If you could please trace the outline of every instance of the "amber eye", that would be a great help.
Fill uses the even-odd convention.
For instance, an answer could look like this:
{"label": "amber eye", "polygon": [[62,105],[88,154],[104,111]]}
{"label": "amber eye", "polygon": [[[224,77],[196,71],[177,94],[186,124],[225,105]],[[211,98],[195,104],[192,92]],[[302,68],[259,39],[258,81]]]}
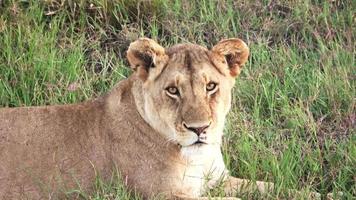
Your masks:
{"label": "amber eye", "polygon": [[216,89],[217,85],[217,84],[213,82],[209,82],[206,86],[206,89],[209,93],[210,92]]}
{"label": "amber eye", "polygon": [[167,91],[169,95],[178,96],[179,96],[179,91],[177,87],[171,86],[169,87],[167,87],[166,90]]}

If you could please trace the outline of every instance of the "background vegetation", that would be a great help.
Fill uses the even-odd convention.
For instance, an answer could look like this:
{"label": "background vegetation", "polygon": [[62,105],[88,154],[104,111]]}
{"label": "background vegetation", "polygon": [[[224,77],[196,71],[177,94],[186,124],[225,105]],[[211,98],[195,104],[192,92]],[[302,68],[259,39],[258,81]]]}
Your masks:
{"label": "background vegetation", "polygon": [[[227,165],[233,175],[244,178],[276,182],[276,192],[264,197],[271,199],[282,198],[287,188],[319,192],[324,196],[329,192],[344,191],[343,199],[355,198],[356,165],[355,92],[356,69],[355,64],[355,14],[356,2],[351,0],[263,0],[259,1],[235,0],[147,0],[143,1],[105,0],[0,0],[0,107],[6,107],[63,104],[79,102],[96,97],[106,92],[116,83],[130,74],[125,56],[125,52],[130,42],[141,36],[151,37],[166,47],[181,42],[196,43],[210,47],[223,38],[238,37],[247,42],[251,49],[251,56],[235,86],[232,111],[229,115],[223,149]],[[94,194],[80,194],[84,199],[139,199],[138,195],[128,192],[120,181],[105,183],[98,180]],[[245,199],[261,199],[254,191],[239,196]],[[212,190],[211,195],[224,194]]]}

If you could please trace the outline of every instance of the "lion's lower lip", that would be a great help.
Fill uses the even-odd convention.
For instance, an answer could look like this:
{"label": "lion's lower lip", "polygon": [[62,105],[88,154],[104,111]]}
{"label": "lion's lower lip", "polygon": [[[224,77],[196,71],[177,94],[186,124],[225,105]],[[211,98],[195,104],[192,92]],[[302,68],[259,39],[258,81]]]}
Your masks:
{"label": "lion's lower lip", "polygon": [[199,145],[206,144],[206,143],[200,140],[198,140],[194,143],[192,144],[195,145]]}

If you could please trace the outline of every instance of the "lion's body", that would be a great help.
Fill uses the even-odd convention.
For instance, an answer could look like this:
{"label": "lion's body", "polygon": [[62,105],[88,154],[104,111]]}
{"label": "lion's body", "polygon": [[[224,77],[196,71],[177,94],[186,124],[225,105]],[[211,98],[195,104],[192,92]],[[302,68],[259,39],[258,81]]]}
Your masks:
{"label": "lion's body", "polygon": [[[219,146],[207,146],[204,150],[195,148],[187,149],[186,156],[182,155],[179,148],[163,139],[141,118],[135,107],[131,92],[132,86],[132,80],[124,80],[105,98],[87,102],[81,104],[43,107],[7,108],[0,110],[0,129],[1,133],[0,148],[0,199],[9,199],[49,197],[56,198],[66,192],[76,189],[88,190],[94,182],[96,173],[102,177],[109,178],[113,173],[114,167],[118,168],[124,180],[128,185],[133,186],[145,196],[162,193],[183,193],[187,191],[192,192],[196,196],[201,194],[205,179],[210,167],[214,167],[213,163],[223,165]],[[117,104],[113,107],[108,101],[113,101]],[[190,162],[193,158],[195,162]]]}
{"label": "lion's body", "polygon": [[[234,77],[239,73],[241,65],[247,60],[248,48],[242,41],[236,39],[224,41],[211,51],[196,45],[181,45],[165,50],[150,39],[141,39],[131,45],[128,54],[129,62],[136,72],[127,79],[122,81],[107,95],[94,100],[72,105],[17,108],[0,108],[0,199],[39,198],[50,199],[63,198],[63,193],[77,189],[87,191],[91,188],[97,175],[107,180],[117,168],[125,184],[134,189],[145,197],[162,194],[170,198],[177,195],[196,197],[203,195],[206,189],[215,185],[227,176],[227,171],[223,162],[220,146],[225,117],[230,108],[231,96],[230,92],[234,84]],[[232,57],[223,58],[226,53],[231,53]]]}
{"label": "lion's body", "polygon": [[[51,195],[55,188],[61,187],[65,190],[74,186],[75,180],[70,177],[72,172],[79,179],[88,180],[92,180],[93,176],[93,169],[88,161],[91,160],[98,167],[102,168],[105,163],[105,156],[101,139],[97,137],[100,127],[100,110],[97,102],[83,103],[83,104],[64,106],[36,107],[30,107],[10,109],[6,108],[0,110],[0,177],[0,199],[17,199],[26,195],[33,196]],[[60,182],[64,182],[62,186]]]}

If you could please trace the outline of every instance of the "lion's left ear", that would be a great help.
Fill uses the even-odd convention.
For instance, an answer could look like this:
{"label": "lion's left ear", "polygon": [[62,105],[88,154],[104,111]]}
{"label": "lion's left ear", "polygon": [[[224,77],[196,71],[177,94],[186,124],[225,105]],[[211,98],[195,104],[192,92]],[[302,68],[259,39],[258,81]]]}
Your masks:
{"label": "lion's left ear", "polygon": [[152,78],[157,76],[161,72],[163,64],[167,61],[168,57],[165,53],[165,49],[153,40],[148,38],[141,38],[131,43],[128,49],[127,53],[127,57],[132,69],[133,69],[144,82],[150,77]]}
{"label": "lion's left ear", "polygon": [[249,54],[249,49],[247,45],[241,40],[236,38],[232,38],[230,39],[226,39],[221,41],[212,48],[211,51],[215,56],[213,57],[213,61],[216,65],[221,66],[221,64],[226,65],[228,66],[230,75],[234,77],[238,76],[240,73],[243,66],[246,62],[248,58]]}

